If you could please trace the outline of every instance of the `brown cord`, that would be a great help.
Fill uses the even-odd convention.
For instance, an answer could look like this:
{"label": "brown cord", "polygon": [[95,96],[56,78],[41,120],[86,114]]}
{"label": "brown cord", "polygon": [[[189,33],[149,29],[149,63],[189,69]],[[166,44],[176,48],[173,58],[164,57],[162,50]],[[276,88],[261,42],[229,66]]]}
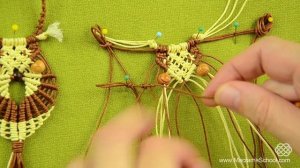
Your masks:
{"label": "brown cord", "polygon": [[[192,96],[199,99],[214,99],[213,97],[201,96],[197,95],[199,94],[191,93],[178,89],[169,87],[164,85],[158,84],[142,84],[136,85],[128,83],[117,82],[115,83],[99,84],[95,85],[98,87],[103,88],[107,88],[121,87],[125,87],[129,88],[133,87],[137,89],[138,88],[145,89],[157,87],[166,87],[168,89],[173,89],[175,91],[179,92],[183,94]],[[131,86],[128,86],[129,85]]]}
{"label": "brown cord", "polygon": [[198,66],[202,58],[202,55],[198,47],[197,46],[198,43],[197,40],[193,39],[191,39],[188,41],[189,51],[189,52],[195,56],[194,64]]}
{"label": "brown cord", "polygon": [[[0,105],[0,110],[2,115],[0,116],[2,117],[6,115],[6,112],[4,107],[5,107],[8,101],[8,99],[4,98],[3,98]],[[3,109],[4,109],[4,110],[3,111]]]}
{"label": "brown cord", "polygon": [[[230,120],[232,124],[233,125],[236,132],[239,138],[242,142],[243,144],[246,148],[248,152],[252,157],[252,158],[256,158],[256,154],[255,152],[251,152],[250,148],[246,143],[244,139],[243,139],[241,134],[237,127],[237,126],[234,120],[233,121],[233,117],[232,114],[231,114],[229,109],[227,107],[226,110],[230,118]],[[258,166],[261,167],[261,165]]]}
{"label": "brown cord", "polygon": [[4,120],[9,121],[10,120],[11,110],[12,102],[9,98],[7,105],[6,110],[4,117]]}
{"label": "brown cord", "polygon": [[25,110],[26,115],[26,119],[27,121],[32,119],[33,118],[33,114],[30,112],[32,111],[30,105],[30,103],[28,97],[26,97],[25,100],[25,106],[26,112]]}
{"label": "brown cord", "polygon": [[[93,27],[92,26],[91,31],[92,33],[98,42],[99,42],[100,46],[106,49],[109,55],[109,83],[113,82],[112,81],[113,73],[113,60],[115,60],[121,68],[125,75],[129,75],[127,71],[113,51],[112,44],[106,41],[105,37],[103,35],[101,30],[102,30],[100,26],[97,25]],[[96,130],[101,125],[102,119],[104,116],[107,110],[109,102],[111,95],[111,88],[108,88],[108,92],[107,93],[105,102],[101,112],[100,116],[97,121],[97,125]],[[137,91],[135,87],[131,87],[131,89],[137,100],[139,96]],[[92,138],[90,138],[85,154],[86,157],[87,155],[91,144]],[[130,79],[129,79],[128,84],[134,82]],[[129,84],[128,87],[130,88]]]}
{"label": "brown cord", "polygon": [[219,59],[213,56],[207,55],[203,55],[203,57],[210,58],[218,62],[222,65],[224,65],[223,61],[222,61]]}
{"label": "brown cord", "polygon": [[259,37],[261,37],[267,34],[272,29],[273,23],[268,21],[270,17],[271,19],[272,15],[268,13],[261,17],[259,19],[257,22],[256,28],[255,29],[256,37],[254,41]]}
{"label": "brown cord", "polygon": [[159,45],[156,51],[156,58],[155,60],[158,65],[165,70],[167,70],[168,66],[165,62],[164,64],[164,60],[166,61],[168,54],[167,55],[168,49],[169,48],[165,45]]}
{"label": "brown cord", "polygon": [[13,154],[11,159],[12,159],[10,163],[10,168],[24,168],[24,164],[22,156],[22,154],[24,146],[23,142],[15,141],[13,142],[12,143],[12,148]]}
{"label": "brown cord", "polygon": [[[204,120],[204,117],[201,109],[199,104],[194,96],[191,96],[193,100],[197,107],[198,113],[200,117],[201,123],[203,130],[203,131],[205,142],[206,147],[209,160],[210,166],[213,167],[212,164],[212,160],[209,146],[208,141],[207,131],[206,128]],[[184,84],[186,89],[187,89],[189,93],[192,93],[192,91],[187,84]]]}
{"label": "brown cord", "polygon": [[40,15],[40,17],[38,21],[38,25],[36,26],[36,30],[34,34],[36,36],[42,33],[43,33],[43,29],[45,24],[46,16],[47,9],[46,8],[46,0],[42,0],[42,9]]}

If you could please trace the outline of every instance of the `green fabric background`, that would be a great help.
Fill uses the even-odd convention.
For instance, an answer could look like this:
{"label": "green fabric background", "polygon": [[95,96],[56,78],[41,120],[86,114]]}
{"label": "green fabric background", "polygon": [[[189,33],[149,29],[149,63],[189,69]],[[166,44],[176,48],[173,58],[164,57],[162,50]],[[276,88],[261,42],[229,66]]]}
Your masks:
{"label": "green fabric background", "polygon": [[[153,38],[158,30],[163,32],[163,37],[158,41],[162,43],[177,43],[185,41],[201,25],[208,27],[218,18],[225,6],[226,0],[219,1],[215,0],[190,0],[186,1],[178,0],[154,0],[150,1],[134,0],[129,1],[117,0],[90,0],[86,1],[64,0],[49,0],[48,7],[47,25],[59,20],[64,31],[64,42],[60,44],[55,39],[50,39],[41,43],[44,55],[57,75],[60,88],[60,92],[57,101],[56,107],[50,118],[40,130],[26,141],[26,147],[24,153],[25,162],[28,168],[56,168],[65,167],[69,161],[83,153],[89,139],[95,128],[95,124],[103,103],[105,90],[96,89],[95,84],[107,82],[108,61],[107,53],[100,48],[90,32],[90,27],[95,24],[99,24],[109,29],[109,35],[116,38],[123,39],[143,40]],[[268,0],[250,0],[244,11],[239,18],[240,29],[246,29],[253,26],[257,18],[267,12],[273,13],[275,24],[271,34],[290,40],[300,42],[299,30],[300,22],[300,0],[282,1]],[[2,14],[0,18],[0,37],[12,37],[27,36],[34,30],[40,11],[40,1],[24,0],[0,0],[0,10]],[[229,158],[227,141],[218,115],[211,109],[206,109],[204,113],[209,135],[210,144],[215,167],[233,167],[233,165],[219,163],[218,158]],[[180,105],[180,124],[183,135],[194,143],[206,158],[203,136],[199,123],[199,119],[194,107],[189,99],[183,99]],[[203,45],[201,49],[204,53],[216,56],[225,62],[249,46],[252,37],[245,36],[237,38],[238,44],[234,45],[232,39]],[[137,81],[142,81],[146,69],[154,60],[155,55],[117,52],[129,71],[131,76]],[[105,122],[121,110],[133,103],[133,95],[124,89],[115,89],[108,113],[105,117]],[[0,138],[0,167],[6,166],[11,150],[10,142]],[[294,154],[290,157],[291,163],[282,165],[284,167],[300,167],[300,159]],[[13,23],[19,24],[20,29],[14,36],[11,29]],[[124,77],[120,73],[115,75],[115,81],[122,81]],[[276,145],[278,141],[269,136],[272,144]],[[149,101],[148,105],[154,107],[156,101]],[[233,31],[232,26],[221,33]]]}

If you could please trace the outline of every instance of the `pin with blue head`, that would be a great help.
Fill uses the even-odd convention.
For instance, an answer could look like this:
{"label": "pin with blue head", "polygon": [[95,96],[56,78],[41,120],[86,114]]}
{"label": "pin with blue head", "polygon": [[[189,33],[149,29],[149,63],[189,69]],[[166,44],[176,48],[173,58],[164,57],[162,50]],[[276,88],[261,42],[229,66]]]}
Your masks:
{"label": "pin with blue head", "polygon": [[156,35],[155,39],[161,38],[163,36],[162,32],[157,32]]}
{"label": "pin with blue head", "polygon": [[236,45],[236,40],[237,42],[236,37],[237,30],[239,26],[239,22],[235,21],[233,24],[234,30],[235,28],[234,35],[234,42]]}

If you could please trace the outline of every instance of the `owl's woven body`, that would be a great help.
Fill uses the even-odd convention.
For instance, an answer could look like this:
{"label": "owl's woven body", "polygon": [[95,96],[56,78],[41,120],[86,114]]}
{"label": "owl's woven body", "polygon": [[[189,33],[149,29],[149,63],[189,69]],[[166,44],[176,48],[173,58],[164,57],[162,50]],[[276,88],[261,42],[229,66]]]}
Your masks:
{"label": "owl's woven body", "polygon": [[[54,76],[49,69],[42,73],[36,73],[32,72],[30,65],[34,63],[41,56],[40,53],[38,55],[33,53],[39,52],[36,41],[28,44],[26,38],[16,38],[14,39],[2,39],[2,47],[0,51],[0,64],[1,68],[0,77],[0,101],[1,99],[0,108],[0,135],[3,137],[12,141],[17,141],[24,140],[33,134],[36,130],[42,126],[44,121],[50,116],[50,113],[54,107],[53,103],[54,103],[56,89]],[[20,81],[25,83],[25,99],[18,105],[11,98],[9,91],[9,86],[14,81]]]}

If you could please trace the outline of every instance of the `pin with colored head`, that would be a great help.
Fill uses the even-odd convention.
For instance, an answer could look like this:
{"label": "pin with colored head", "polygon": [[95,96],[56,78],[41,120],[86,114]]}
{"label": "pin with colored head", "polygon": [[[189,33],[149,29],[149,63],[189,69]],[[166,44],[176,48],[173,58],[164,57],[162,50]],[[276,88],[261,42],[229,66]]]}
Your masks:
{"label": "pin with colored head", "polygon": [[196,37],[198,40],[199,35],[204,33],[205,32],[205,28],[202,26],[201,25],[198,29],[198,33]]}
{"label": "pin with colored head", "polygon": [[269,24],[270,23],[273,23],[274,20],[273,17],[270,16],[268,19]]}
{"label": "pin with colored head", "polygon": [[239,24],[236,20],[233,24],[235,30],[234,35],[234,42],[236,45],[236,40],[237,42],[236,37],[237,30],[239,26]]}
{"label": "pin with colored head", "polygon": [[156,35],[155,39],[161,38],[163,34],[161,33],[163,32],[157,32]]}
{"label": "pin with colored head", "polygon": [[19,30],[19,26],[17,24],[13,24],[12,27],[11,27],[14,34]]}
{"label": "pin with colored head", "polygon": [[127,73],[124,77],[124,79],[126,83],[130,80],[130,77]]}
{"label": "pin with colored head", "polygon": [[107,35],[108,33],[108,29],[104,28],[101,30],[101,31],[103,35]]}

